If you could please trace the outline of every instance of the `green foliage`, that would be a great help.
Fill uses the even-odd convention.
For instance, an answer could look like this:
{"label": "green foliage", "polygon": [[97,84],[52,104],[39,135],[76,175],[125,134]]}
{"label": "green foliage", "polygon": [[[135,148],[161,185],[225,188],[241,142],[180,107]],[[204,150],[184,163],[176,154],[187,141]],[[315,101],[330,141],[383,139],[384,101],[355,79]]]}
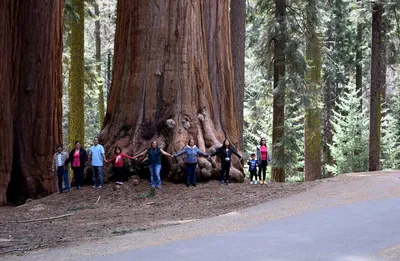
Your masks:
{"label": "green foliage", "polygon": [[[102,84],[104,93],[108,94],[109,85],[112,79],[108,79],[107,65],[110,54],[112,60],[112,55],[114,51],[114,40],[116,16],[116,0],[105,0],[97,1],[100,9],[100,14],[97,18],[94,11],[95,0],[86,0],[85,3],[85,54],[84,78],[85,90],[84,100],[85,134],[85,148],[90,145],[94,136],[98,135],[100,129],[98,109],[99,90],[98,86]],[[69,144],[68,135],[69,99],[68,91],[69,87],[70,55],[70,25],[71,21],[77,21],[79,17],[71,4],[71,0],[66,0],[64,7],[65,20],[64,33],[63,69],[63,123],[62,121],[63,130],[64,144]],[[98,64],[95,58],[95,21],[100,21],[101,25],[101,30],[100,34],[101,40],[101,62],[102,68],[101,75],[97,74],[96,67]]]}
{"label": "green foliage", "polygon": [[382,138],[382,146],[381,165],[383,169],[400,169],[400,105],[400,91],[398,87],[395,94],[391,98],[389,102],[391,108],[386,110],[383,113],[384,117],[383,117],[381,126],[382,130],[381,132]]}
{"label": "green foliage", "polygon": [[333,126],[334,130],[333,143],[331,147],[332,154],[335,160],[334,166],[327,166],[328,171],[337,174],[342,173],[366,171],[368,168],[368,130],[369,122],[367,113],[362,112],[359,105],[362,99],[359,95],[356,89],[355,83],[352,79],[349,83],[345,91],[336,104],[338,108],[334,111]]}

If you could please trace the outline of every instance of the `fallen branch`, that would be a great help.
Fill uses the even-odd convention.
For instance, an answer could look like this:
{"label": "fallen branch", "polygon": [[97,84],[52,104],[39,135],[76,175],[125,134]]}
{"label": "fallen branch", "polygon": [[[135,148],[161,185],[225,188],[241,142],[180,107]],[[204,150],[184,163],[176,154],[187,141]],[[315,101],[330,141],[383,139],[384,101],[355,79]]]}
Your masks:
{"label": "fallen branch", "polygon": [[102,196],[99,196],[95,204],[96,205],[99,201],[101,197]]}
{"label": "fallen branch", "polygon": [[30,220],[16,221],[8,221],[11,223],[27,223],[34,222],[45,221],[57,219],[65,217],[74,215],[76,213],[68,213],[70,214],[66,214],[58,216],[46,218],[34,219]]}
{"label": "fallen branch", "polygon": [[14,252],[24,252],[34,250],[40,247],[43,247],[41,246],[34,246],[36,247],[32,247],[21,249],[15,249],[7,250],[3,252],[0,252],[0,255],[3,255]]}

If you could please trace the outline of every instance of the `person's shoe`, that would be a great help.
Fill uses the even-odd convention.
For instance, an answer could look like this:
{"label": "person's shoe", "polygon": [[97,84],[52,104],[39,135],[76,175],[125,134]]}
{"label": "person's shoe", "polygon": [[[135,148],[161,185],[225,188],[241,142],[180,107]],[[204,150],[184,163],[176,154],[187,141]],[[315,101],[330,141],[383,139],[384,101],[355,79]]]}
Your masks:
{"label": "person's shoe", "polygon": [[97,188],[97,186],[95,185],[93,185],[92,188]]}
{"label": "person's shoe", "polygon": [[123,185],[123,182],[119,182],[119,185]]}
{"label": "person's shoe", "polygon": [[161,189],[161,187],[160,186],[156,186],[156,189]]}
{"label": "person's shoe", "polygon": [[220,181],[220,185],[224,185],[224,182],[222,181]]}
{"label": "person's shoe", "polygon": [[104,188],[100,185],[96,188],[100,189]]}
{"label": "person's shoe", "polygon": [[78,190],[82,190],[82,187],[78,186],[80,187],[77,187]]}
{"label": "person's shoe", "polygon": [[58,193],[60,194],[64,192],[60,191]]}
{"label": "person's shoe", "polygon": [[196,184],[192,184],[193,187],[196,187]]}
{"label": "person's shoe", "polygon": [[186,184],[186,187],[190,187],[190,184]]}

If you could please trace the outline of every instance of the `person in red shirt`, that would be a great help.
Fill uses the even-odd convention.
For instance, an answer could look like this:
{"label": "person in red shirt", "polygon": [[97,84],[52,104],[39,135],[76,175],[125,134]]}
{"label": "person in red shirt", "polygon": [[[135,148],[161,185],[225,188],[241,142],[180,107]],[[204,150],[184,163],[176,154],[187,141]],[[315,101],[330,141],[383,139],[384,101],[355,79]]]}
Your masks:
{"label": "person in red shirt", "polygon": [[[260,184],[267,184],[266,177],[266,169],[271,159],[269,153],[268,148],[266,144],[266,140],[267,139],[263,138],[260,140],[260,144],[257,148],[257,162],[259,167],[259,171],[258,175],[259,175]],[[261,177],[261,172],[263,175],[262,180]]]}
{"label": "person in red shirt", "polygon": [[121,148],[117,146],[114,151],[114,155],[115,154],[111,159],[105,161],[113,163],[114,174],[116,175],[117,179],[117,180],[116,184],[120,185],[124,184],[122,183],[123,177],[123,158],[133,159],[134,158],[123,153],[122,152]]}

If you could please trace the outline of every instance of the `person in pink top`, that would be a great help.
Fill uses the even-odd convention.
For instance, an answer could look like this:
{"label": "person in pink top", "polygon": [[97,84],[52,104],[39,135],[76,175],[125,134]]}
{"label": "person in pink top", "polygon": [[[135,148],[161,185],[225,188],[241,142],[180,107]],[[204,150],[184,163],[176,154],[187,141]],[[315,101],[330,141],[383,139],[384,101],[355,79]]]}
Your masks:
{"label": "person in pink top", "polygon": [[71,151],[67,160],[65,164],[69,163],[70,161],[72,169],[74,173],[74,178],[77,191],[78,190],[82,190],[83,182],[83,176],[84,170],[86,163],[88,160],[88,155],[85,149],[82,148],[80,142],[76,140],[75,144],[75,148],[71,150]]}
{"label": "person in pink top", "polygon": [[[267,184],[266,179],[266,169],[270,160],[270,154],[268,150],[268,148],[266,144],[266,140],[265,138],[261,138],[259,146],[257,148],[257,161],[259,168],[258,177],[259,175],[260,184]],[[261,178],[261,171],[263,175],[263,176],[262,180]]]}
{"label": "person in pink top", "polygon": [[123,159],[125,158],[132,159],[134,158],[123,153],[122,152],[121,148],[117,146],[114,151],[114,155],[115,154],[111,159],[107,160],[104,161],[108,162],[113,163],[113,168],[115,176],[116,174],[117,180],[116,184],[120,185],[124,184],[122,183],[123,177]]}

